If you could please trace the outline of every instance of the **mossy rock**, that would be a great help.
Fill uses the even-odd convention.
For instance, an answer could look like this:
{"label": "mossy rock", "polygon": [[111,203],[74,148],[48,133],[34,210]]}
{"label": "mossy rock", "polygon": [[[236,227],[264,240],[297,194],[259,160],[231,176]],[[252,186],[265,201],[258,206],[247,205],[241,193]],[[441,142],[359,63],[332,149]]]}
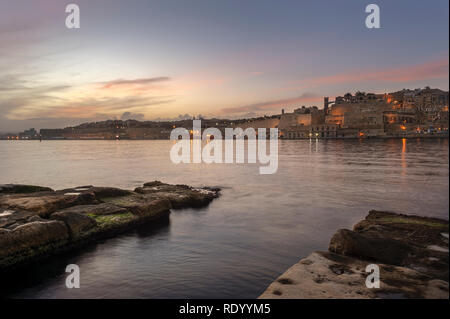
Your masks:
{"label": "mossy rock", "polygon": [[101,229],[109,228],[124,224],[138,219],[138,217],[129,212],[124,213],[115,214],[107,215],[100,215],[88,214],[88,216],[92,217],[97,223],[97,227]]}

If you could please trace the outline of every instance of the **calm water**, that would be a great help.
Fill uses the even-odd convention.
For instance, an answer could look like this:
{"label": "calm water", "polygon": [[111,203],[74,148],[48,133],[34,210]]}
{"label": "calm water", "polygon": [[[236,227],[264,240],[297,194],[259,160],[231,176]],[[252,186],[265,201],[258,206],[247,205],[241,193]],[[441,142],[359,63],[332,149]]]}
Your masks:
{"label": "calm water", "polygon": [[[169,159],[170,141],[36,141],[0,141],[0,183],[24,183],[50,186],[57,189],[81,185],[115,186],[131,189],[145,182],[157,179],[170,183],[184,183],[197,186],[206,185],[224,187],[221,197],[204,210],[173,210],[169,222],[154,228],[145,227],[133,232],[89,246],[82,250],[49,260],[12,278],[14,284],[2,284],[2,294],[11,297],[44,298],[93,298],[102,297],[119,298],[255,298],[262,293],[269,283],[294,263],[314,250],[326,250],[330,237],[339,228],[348,228],[365,216],[370,209],[376,209],[448,218],[449,204],[449,151],[448,140],[398,140],[339,141],[280,141],[279,169],[275,175],[258,175],[258,165],[190,164],[174,165]],[[81,288],[69,290],[65,286],[65,266],[70,263],[79,264],[81,271]]]}

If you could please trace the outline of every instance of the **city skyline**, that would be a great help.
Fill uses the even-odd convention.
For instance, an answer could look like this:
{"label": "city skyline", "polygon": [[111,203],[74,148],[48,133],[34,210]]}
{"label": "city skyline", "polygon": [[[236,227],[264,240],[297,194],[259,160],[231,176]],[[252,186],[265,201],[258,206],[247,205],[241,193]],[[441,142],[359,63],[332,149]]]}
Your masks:
{"label": "city skyline", "polygon": [[247,117],[278,113],[281,108],[291,111],[300,105],[321,105],[324,96],[332,97],[357,90],[380,93],[427,86],[448,90],[448,1],[436,1],[432,5],[417,1],[377,2],[381,10],[381,29],[367,29],[364,24],[366,3],[346,2],[302,3],[298,1],[285,1],[275,8],[265,1],[243,3],[234,1],[220,2],[196,1],[181,4],[175,1],[127,2],[77,1],[81,12],[81,29],[70,30],[65,27],[65,4],[54,1],[18,1],[13,4],[2,4],[0,14],[0,131],[19,130],[31,127],[59,127],[112,118],[134,118],[140,120],[175,119],[184,114],[223,118]]}

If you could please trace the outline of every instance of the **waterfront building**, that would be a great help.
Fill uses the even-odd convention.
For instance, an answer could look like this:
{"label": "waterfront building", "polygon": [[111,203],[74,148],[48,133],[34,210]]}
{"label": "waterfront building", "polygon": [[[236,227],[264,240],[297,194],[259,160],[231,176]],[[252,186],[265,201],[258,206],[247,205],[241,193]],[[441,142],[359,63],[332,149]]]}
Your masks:
{"label": "waterfront building", "polygon": [[[400,91],[388,93],[374,93],[356,92],[355,94],[347,93],[332,100],[328,97],[324,97],[323,110],[314,105],[309,107],[303,106],[299,107],[290,112],[286,112],[286,108],[282,109],[280,114],[247,119],[247,118],[231,120],[223,119],[202,119],[202,128],[216,127],[224,134],[225,127],[240,128],[244,130],[248,128],[279,128],[279,137],[292,139],[311,138],[362,138],[371,137],[414,136],[418,134],[448,134],[448,114],[449,92],[427,87],[423,89],[405,89]],[[177,121],[160,121],[112,120],[82,124],[74,127],[69,127],[62,129],[42,129],[40,133],[43,139],[168,139],[173,128],[178,127],[189,127],[193,124],[191,119],[181,119]],[[33,135],[35,132],[25,133]]]}

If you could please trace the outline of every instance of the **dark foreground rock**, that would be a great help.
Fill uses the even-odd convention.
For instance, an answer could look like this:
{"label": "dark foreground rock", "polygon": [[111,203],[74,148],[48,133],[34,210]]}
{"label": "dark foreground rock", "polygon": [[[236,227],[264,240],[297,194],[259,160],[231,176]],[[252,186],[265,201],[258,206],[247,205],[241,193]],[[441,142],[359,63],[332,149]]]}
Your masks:
{"label": "dark foreground rock", "polygon": [[57,191],[45,187],[21,185],[0,185],[0,270],[5,270],[47,256],[74,248],[101,238],[110,237],[144,223],[161,219],[168,216],[172,208],[198,207],[207,205],[219,195],[219,189],[201,188],[196,189],[185,185],[171,185],[157,182],[147,183],[136,191],[123,190],[118,188],[104,187],[84,186]]}
{"label": "dark foreground rock", "polygon": [[0,187],[0,194],[4,194],[33,193],[38,192],[53,191],[51,188],[38,186],[31,185],[11,184],[1,184]]}
{"label": "dark foreground rock", "polygon": [[[448,282],[449,258],[448,242],[449,226],[448,221],[439,219],[404,215],[387,212],[371,211],[366,218],[354,226],[353,230],[339,229],[331,239],[328,252],[315,252],[300,261],[289,269],[267,288],[260,298],[434,298],[449,298]],[[371,264],[379,265],[380,272],[380,288],[366,288],[366,279],[369,274],[365,268]]]}

